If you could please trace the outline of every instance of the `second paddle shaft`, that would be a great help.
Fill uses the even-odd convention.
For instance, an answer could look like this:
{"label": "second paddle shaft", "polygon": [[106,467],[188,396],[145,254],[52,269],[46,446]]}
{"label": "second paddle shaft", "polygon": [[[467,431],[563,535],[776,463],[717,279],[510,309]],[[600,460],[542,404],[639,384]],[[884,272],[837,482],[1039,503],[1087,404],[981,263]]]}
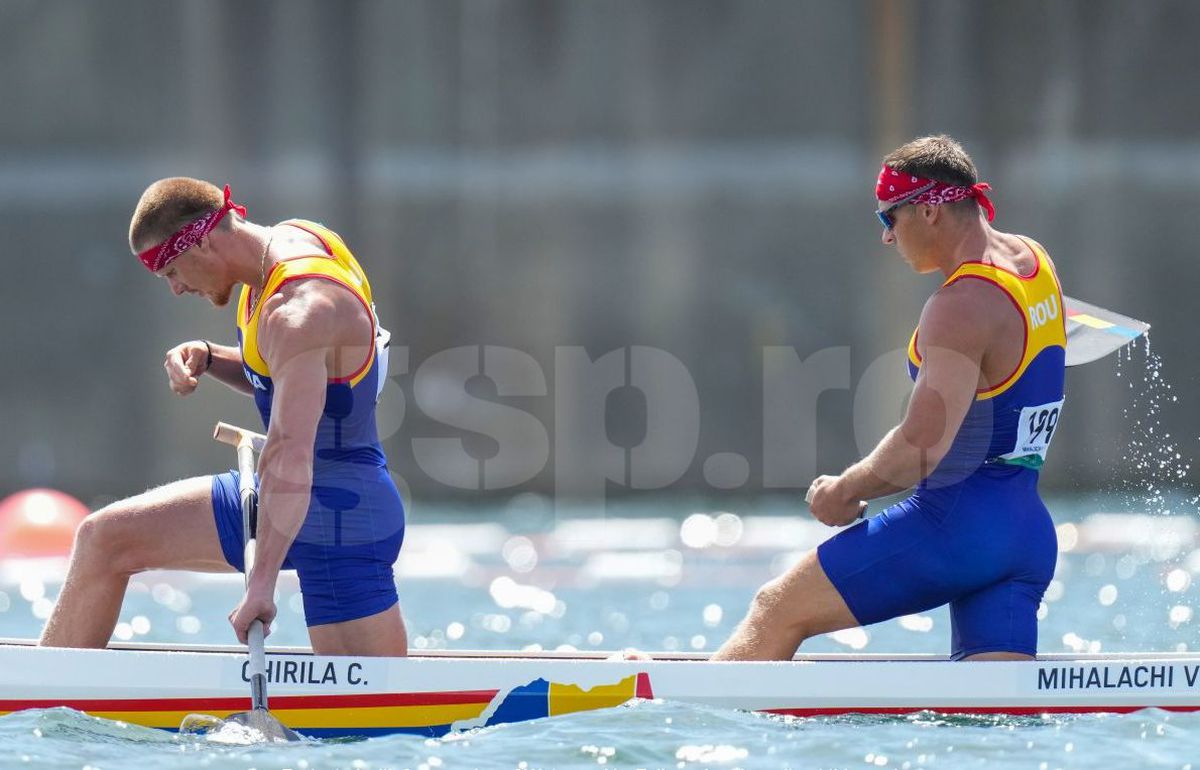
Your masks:
{"label": "second paddle shaft", "polygon": [[[245,537],[244,556],[244,575],[247,589],[255,558],[258,496],[255,480],[254,446],[251,436],[243,435],[237,443],[239,477],[239,493]],[[267,709],[267,700],[264,626],[261,620],[256,619],[251,622],[248,631],[249,663],[248,674],[250,679],[253,709]]]}

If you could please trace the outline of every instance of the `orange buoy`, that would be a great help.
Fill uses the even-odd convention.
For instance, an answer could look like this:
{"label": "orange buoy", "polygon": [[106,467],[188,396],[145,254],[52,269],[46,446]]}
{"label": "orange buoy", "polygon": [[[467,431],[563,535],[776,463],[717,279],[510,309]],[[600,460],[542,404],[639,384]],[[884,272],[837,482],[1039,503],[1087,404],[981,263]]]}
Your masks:
{"label": "orange buoy", "polygon": [[90,511],[84,504],[70,495],[51,489],[40,488],[18,492],[0,501],[0,558],[15,557],[40,557],[67,556],[71,549],[75,530]]}

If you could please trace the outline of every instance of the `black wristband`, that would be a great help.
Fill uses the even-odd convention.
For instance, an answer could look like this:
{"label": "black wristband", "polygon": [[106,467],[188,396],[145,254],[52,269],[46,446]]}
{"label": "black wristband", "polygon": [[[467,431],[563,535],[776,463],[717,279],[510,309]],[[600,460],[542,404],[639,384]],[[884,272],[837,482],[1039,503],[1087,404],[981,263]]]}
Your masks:
{"label": "black wristband", "polygon": [[206,340],[202,340],[206,347],[207,351],[206,363],[205,368],[206,373],[211,367],[213,360],[213,356],[211,344]]}

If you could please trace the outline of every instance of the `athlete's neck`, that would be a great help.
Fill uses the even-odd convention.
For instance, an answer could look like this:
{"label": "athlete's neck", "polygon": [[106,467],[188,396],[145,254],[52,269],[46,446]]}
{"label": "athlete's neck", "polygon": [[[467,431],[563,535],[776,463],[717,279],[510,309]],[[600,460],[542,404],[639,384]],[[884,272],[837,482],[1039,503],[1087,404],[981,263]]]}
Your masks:
{"label": "athlete's neck", "polygon": [[948,278],[955,273],[962,264],[969,262],[991,262],[998,241],[996,232],[980,217],[976,219],[968,218],[948,218],[939,246],[937,262],[939,270]]}
{"label": "athlete's neck", "polygon": [[246,221],[237,223],[231,235],[236,245],[232,250],[231,261],[234,278],[239,282],[249,286],[255,295],[261,293],[268,275],[275,262],[270,253],[270,247],[272,242],[273,228]]}

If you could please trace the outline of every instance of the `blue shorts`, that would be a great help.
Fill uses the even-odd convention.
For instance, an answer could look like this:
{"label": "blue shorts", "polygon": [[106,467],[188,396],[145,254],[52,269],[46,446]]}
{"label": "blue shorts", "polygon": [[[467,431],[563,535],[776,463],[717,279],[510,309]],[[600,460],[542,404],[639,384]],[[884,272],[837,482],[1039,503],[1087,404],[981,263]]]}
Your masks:
{"label": "blue shorts", "polygon": [[1053,575],[1058,551],[1055,527],[1036,490],[1037,471],[1011,468],[1012,473],[999,478],[974,476],[949,488],[922,491],[833,537],[818,547],[819,562],[859,623],[865,625],[950,604],[953,658],[957,660],[977,653],[1001,651],[1036,655],[1037,645],[1037,609]]}
{"label": "blue shorts", "polygon": [[[401,497],[385,468],[362,476],[314,482],[308,514],[281,566],[298,572],[307,626],[344,622],[380,613],[398,602],[393,570],[404,537],[405,519]],[[239,473],[233,470],[212,477],[212,503],[218,535],[226,561],[240,571],[244,571],[242,514],[238,495]]]}

